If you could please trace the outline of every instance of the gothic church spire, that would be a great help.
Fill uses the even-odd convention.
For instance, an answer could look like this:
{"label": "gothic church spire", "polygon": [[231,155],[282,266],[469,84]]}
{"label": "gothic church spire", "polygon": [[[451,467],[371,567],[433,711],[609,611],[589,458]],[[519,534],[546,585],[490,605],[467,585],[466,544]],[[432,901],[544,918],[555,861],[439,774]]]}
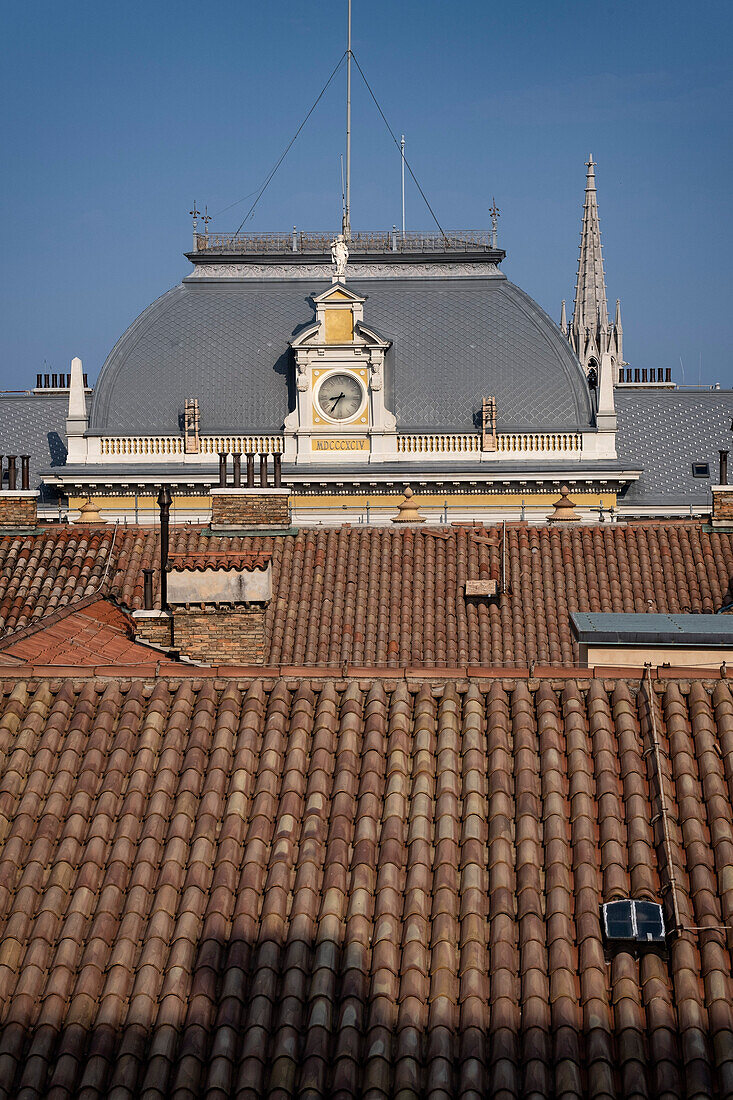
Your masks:
{"label": "gothic church spire", "polygon": [[587,372],[593,367],[597,370],[602,355],[609,352],[613,361],[614,375],[622,363],[621,331],[620,324],[609,323],[608,310],[599,221],[595,175],[595,163],[591,154],[586,164],[587,172],[579,257],[573,314],[568,334],[569,341]]}
{"label": "gothic church spire", "polygon": [[587,169],[585,198],[572,327],[577,331],[594,330],[608,325],[608,313],[595,180],[595,164],[591,154],[586,165]]}

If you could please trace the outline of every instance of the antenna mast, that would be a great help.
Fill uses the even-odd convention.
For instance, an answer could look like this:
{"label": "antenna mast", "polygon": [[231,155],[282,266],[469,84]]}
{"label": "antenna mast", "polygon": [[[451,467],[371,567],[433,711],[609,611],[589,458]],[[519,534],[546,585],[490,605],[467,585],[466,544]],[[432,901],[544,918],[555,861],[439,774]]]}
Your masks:
{"label": "antenna mast", "polygon": [[350,216],[350,189],[351,167],[351,60],[352,56],[351,45],[351,0],[348,0],[347,58],[347,106],[346,129],[346,178],[345,197],[342,228],[344,238],[348,241],[351,235]]}
{"label": "antenna mast", "polygon": [[344,177],[344,161],[343,154],[341,154],[340,159],[341,188],[342,212],[342,228],[344,224],[345,212],[345,200]]}

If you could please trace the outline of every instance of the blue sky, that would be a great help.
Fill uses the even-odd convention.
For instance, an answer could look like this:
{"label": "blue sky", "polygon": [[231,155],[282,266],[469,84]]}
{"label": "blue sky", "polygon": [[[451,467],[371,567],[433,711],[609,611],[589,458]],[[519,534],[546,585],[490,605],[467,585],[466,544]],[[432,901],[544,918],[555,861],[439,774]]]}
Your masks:
{"label": "blue sky", "polygon": [[[444,228],[484,228],[493,194],[501,209],[500,242],[507,252],[504,271],[557,319],[563,296],[572,305],[587,153],[595,157],[609,299],[622,299],[626,357],[632,366],[669,367],[687,382],[733,384],[731,326],[731,137],[733,5],[728,2],[537,2],[496,6],[477,1],[354,0],[353,48],[395,131],[406,133],[408,158]],[[215,213],[257,190],[295,131],[345,47],[345,0],[309,4],[287,0],[271,5],[230,0],[67,3],[5,0],[2,74],[3,221],[1,389],[32,386],[37,370],[62,371],[78,353],[92,379],[122,331],[146,305],[186,275],[192,199]],[[344,145],[344,75],[339,74],[266,192],[248,228],[337,228],[340,216],[339,157]],[[400,219],[399,156],[357,73],[354,77],[352,225],[364,229],[389,227]],[[430,214],[408,180],[407,228],[430,228]],[[210,229],[236,229],[252,199],[216,217]]]}

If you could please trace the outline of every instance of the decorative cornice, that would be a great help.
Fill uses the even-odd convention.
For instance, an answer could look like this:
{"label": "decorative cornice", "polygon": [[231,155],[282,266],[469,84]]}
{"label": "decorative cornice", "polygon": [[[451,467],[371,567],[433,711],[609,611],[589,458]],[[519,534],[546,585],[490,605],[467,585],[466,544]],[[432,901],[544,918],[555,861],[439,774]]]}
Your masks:
{"label": "decorative cornice", "polygon": [[[422,279],[451,277],[468,279],[492,277],[506,278],[495,263],[485,262],[409,263],[404,262],[384,263],[361,263],[357,261],[349,265],[349,280],[418,278]],[[197,265],[193,272],[184,279],[184,283],[217,281],[294,280],[323,281],[327,274],[322,264],[306,263],[297,265],[289,264],[259,264],[230,262]]]}

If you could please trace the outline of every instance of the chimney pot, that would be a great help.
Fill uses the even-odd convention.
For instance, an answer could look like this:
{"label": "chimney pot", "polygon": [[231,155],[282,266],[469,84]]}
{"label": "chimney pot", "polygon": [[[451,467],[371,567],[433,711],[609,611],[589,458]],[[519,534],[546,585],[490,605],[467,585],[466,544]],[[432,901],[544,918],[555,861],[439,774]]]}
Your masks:
{"label": "chimney pot", "polygon": [[241,485],[241,454],[237,452],[233,454],[233,486],[238,489]]}
{"label": "chimney pot", "polygon": [[17,476],[16,463],[17,455],[8,455],[8,489],[12,491],[16,490],[16,482]]}
{"label": "chimney pot", "polygon": [[44,373],[44,388],[49,388],[50,386],[50,377],[48,373]]}
{"label": "chimney pot", "polygon": [[227,464],[228,452],[219,452],[218,456],[219,458],[219,488],[226,488],[227,482]]}
{"label": "chimney pot", "polygon": [[637,384],[640,380],[640,369],[635,367],[634,372],[634,380]]}
{"label": "chimney pot", "polygon": [[282,454],[278,452],[273,455],[274,471],[274,488],[280,488],[282,483]]}
{"label": "chimney pot", "polygon": [[21,455],[21,486],[22,490],[27,491],[29,490],[29,469],[30,455]]}
{"label": "chimney pot", "polygon": [[267,465],[268,453],[263,451],[260,455],[260,487],[267,488],[267,482],[268,474]]}
{"label": "chimney pot", "polygon": [[160,560],[161,578],[160,582],[161,596],[161,607],[163,611],[167,610],[167,570],[169,543],[169,517],[172,498],[169,486],[165,485],[160,488],[157,500],[160,511],[161,539],[160,548]]}
{"label": "chimney pot", "polygon": [[144,579],[144,609],[148,611],[153,610],[153,582],[154,570],[150,568],[143,569]]}
{"label": "chimney pot", "polygon": [[88,377],[87,373],[83,373],[83,384],[84,388],[88,388]]}
{"label": "chimney pot", "polygon": [[37,377],[37,381],[36,385],[38,389],[42,387],[42,374],[38,372]]}
{"label": "chimney pot", "polygon": [[728,458],[729,452],[726,448],[719,450],[720,461],[719,478],[719,485],[728,485]]}
{"label": "chimney pot", "polygon": [[667,382],[671,382],[672,378],[671,377],[671,368],[666,368],[665,377],[665,381]]}
{"label": "chimney pot", "polygon": [[648,376],[647,378],[648,372],[646,368],[642,368],[642,380],[643,382],[647,382],[648,378]]}
{"label": "chimney pot", "polygon": [[255,452],[246,452],[247,472],[247,488],[253,488],[255,481],[254,462],[255,456]]}

